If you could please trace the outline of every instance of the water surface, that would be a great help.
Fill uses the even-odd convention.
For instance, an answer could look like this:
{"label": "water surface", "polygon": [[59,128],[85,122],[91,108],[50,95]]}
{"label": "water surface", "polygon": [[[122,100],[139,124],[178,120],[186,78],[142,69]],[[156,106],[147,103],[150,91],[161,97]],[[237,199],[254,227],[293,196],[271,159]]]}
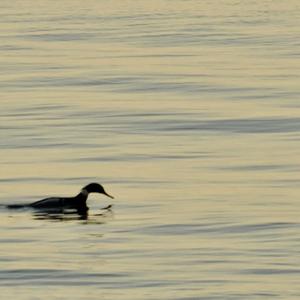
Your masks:
{"label": "water surface", "polygon": [[[0,127],[0,205],[0,284],[2,297],[21,300],[38,299],[148,299],[192,300],[207,299],[299,299],[300,257],[299,189],[300,175],[299,151],[300,145],[299,80],[299,1],[198,1],[194,0],[116,1],[43,1],[39,3],[27,0],[1,3],[0,58]],[[27,210],[6,210],[4,204],[25,203],[56,195],[74,196],[86,183],[101,182],[108,192],[115,196],[114,201],[99,195],[90,195],[88,216],[61,214],[48,215]],[[111,212],[100,209],[113,203]]]}

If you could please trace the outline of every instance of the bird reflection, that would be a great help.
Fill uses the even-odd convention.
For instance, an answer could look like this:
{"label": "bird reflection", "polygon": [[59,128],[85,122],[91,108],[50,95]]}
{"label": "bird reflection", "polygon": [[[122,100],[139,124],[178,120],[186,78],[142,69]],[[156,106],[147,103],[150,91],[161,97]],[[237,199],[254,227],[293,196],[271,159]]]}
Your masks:
{"label": "bird reflection", "polygon": [[112,205],[107,206],[101,209],[101,213],[90,215],[89,213],[89,209],[87,206],[76,209],[51,208],[34,210],[32,213],[34,219],[39,220],[63,221],[70,221],[79,220],[86,221],[92,223],[102,224],[106,222],[109,217],[110,219],[113,215]]}

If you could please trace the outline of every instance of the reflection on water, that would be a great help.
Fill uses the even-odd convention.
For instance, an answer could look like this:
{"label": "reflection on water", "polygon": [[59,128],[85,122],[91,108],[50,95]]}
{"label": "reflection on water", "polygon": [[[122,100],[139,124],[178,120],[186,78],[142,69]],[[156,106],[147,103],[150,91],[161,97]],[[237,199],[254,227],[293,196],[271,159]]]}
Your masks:
{"label": "reflection on water", "polygon": [[113,212],[110,205],[102,210],[106,210],[102,213],[98,213],[90,215],[88,210],[83,210],[49,209],[41,209],[33,211],[33,218],[37,220],[41,220],[64,221],[68,221],[81,220],[89,222],[87,223],[100,224],[106,223],[106,222],[113,217]]}
{"label": "reflection on water", "polygon": [[[73,208],[53,207],[39,208],[35,208],[24,205],[14,204],[8,205],[1,205],[0,208],[4,210],[3,212],[10,211],[12,216],[14,212],[18,213],[23,212],[30,212],[35,220],[53,220],[64,221],[81,220],[85,220],[90,222],[102,224],[106,220],[113,217],[113,205],[109,205],[105,207],[101,208],[101,213],[93,213],[91,216],[89,213],[89,207],[87,206],[78,208],[78,209]],[[99,221],[95,222],[97,218]]]}
{"label": "reflection on water", "polygon": [[88,201],[89,211],[44,211],[0,209],[0,284],[2,298],[26,300],[44,298],[71,299],[141,300],[172,299],[184,300],[215,299],[299,299],[299,215],[300,149],[299,86],[299,1],[198,1],[194,0],[114,1],[62,1],[58,3],[46,0],[39,3],[29,0],[0,3],[0,91],[1,95],[0,128],[0,204],[30,203],[48,196],[69,195],[89,182],[102,182],[115,196],[113,210],[105,197],[90,196]]}

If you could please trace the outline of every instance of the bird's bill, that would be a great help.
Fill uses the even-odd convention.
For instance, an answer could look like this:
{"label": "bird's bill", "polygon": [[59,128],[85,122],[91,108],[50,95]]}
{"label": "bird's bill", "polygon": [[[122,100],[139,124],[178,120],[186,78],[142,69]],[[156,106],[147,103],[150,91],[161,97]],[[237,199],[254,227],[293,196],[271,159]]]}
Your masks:
{"label": "bird's bill", "polygon": [[114,197],[105,192],[104,191],[104,195],[105,195],[113,199],[114,199]]}

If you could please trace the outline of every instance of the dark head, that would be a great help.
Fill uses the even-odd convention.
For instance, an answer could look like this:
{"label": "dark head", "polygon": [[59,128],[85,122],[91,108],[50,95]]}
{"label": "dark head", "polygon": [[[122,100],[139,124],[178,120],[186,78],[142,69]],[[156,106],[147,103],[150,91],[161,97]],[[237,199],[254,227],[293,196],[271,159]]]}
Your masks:
{"label": "dark head", "polygon": [[114,197],[106,193],[102,185],[101,185],[97,183],[91,183],[89,184],[82,189],[82,192],[85,193],[89,194],[90,193],[98,193],[103,194],[111,198],[115,198]]}

